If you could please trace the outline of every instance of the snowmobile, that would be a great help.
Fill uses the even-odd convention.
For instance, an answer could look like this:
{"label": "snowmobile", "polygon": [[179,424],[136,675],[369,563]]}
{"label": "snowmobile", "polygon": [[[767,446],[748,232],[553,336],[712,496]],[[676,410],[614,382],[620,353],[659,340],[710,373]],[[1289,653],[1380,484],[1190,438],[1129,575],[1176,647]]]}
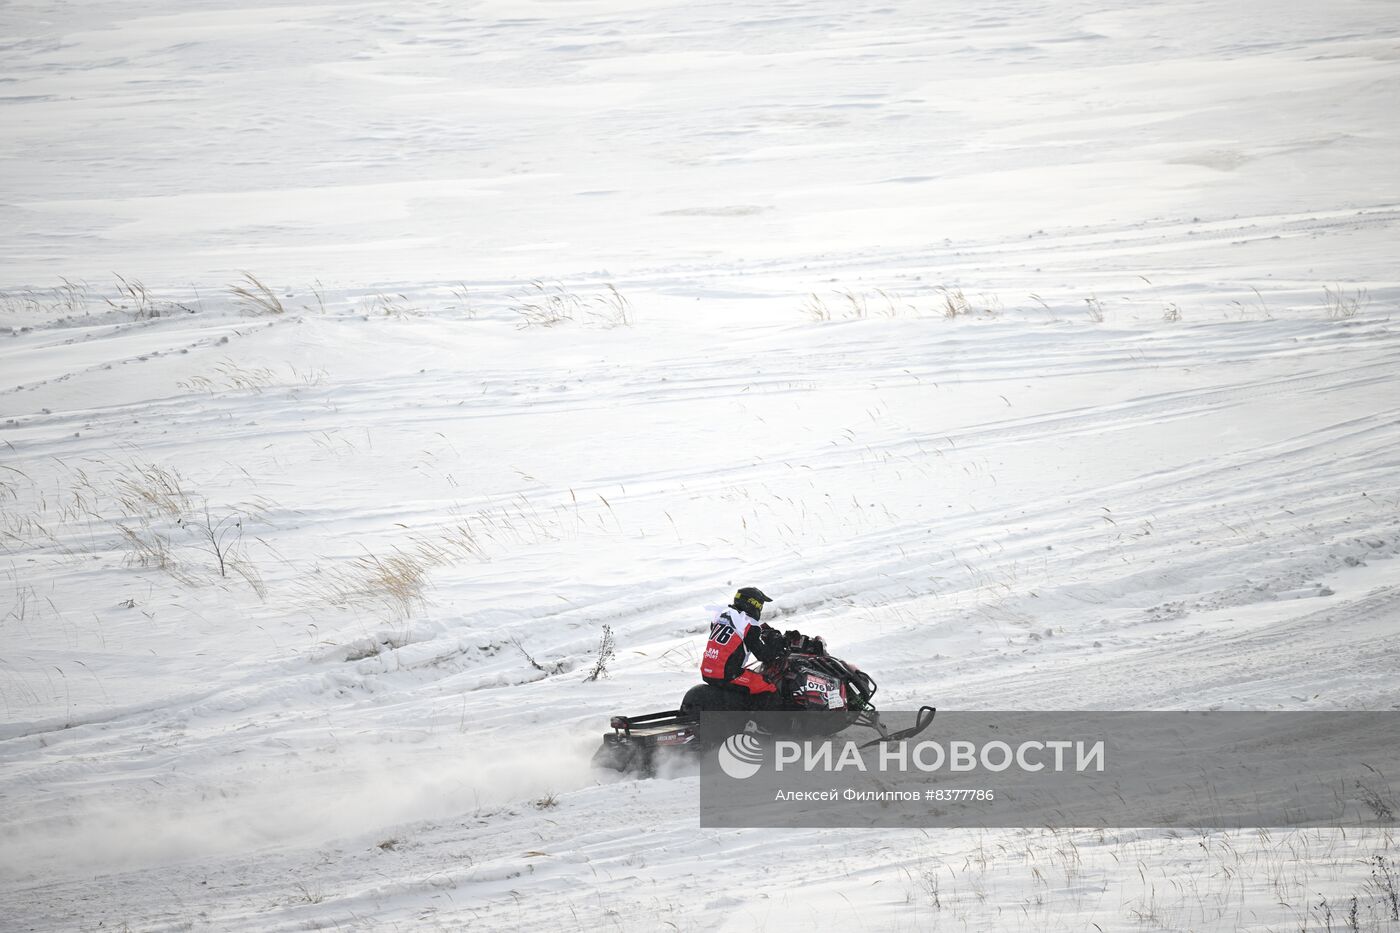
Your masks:
{"label": "snowmobile", "polygon": [[859,668],[809,644],[787,652],[764,669],[763,676],[777,687],[777,692],[753,696],[741,691],[702,683],[689,688],[677,709],[634,716],[612,715],[610,723],[613,732],[604,734],[602,744],[592,759],[595,766],[652,776],[663,757],[697,757],[703,749],[699,734],[699,714],[708,711],[735,712],[749,711],[805,713],[822,710],[826,715],[808,717],[793,715],[789,732],[811,737],[813,730],[829,735],[854,726],[871,728],[879,735],[864,746],[907,739],[924,731],[931,724],[937,709],[928,705],[920,708],[913,726],[892,732],[883,725],[872,701],[877,689],[875,681]]}

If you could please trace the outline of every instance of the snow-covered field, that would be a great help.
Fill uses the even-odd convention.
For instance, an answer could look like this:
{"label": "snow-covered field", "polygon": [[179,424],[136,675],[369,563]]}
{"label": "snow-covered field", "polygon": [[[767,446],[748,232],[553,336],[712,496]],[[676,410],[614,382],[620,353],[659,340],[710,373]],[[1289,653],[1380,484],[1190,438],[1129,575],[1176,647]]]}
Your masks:
{"label": "snow-covered field", "polygon": [[[751,584],[776,597],[777,624],[819,634],[876,676],[889,709],[1397,709],[1400,663],[1400,8],[1390,1],[890,4],[525,0],[288,3],[247,9],[227,2],[5,2],[0,8],[0,922],[3,930],[604,929],[641,930],[1399,930],[1400,855],[1390,831],[702,831],[693,774],[641,782],[591,770],[588,759],[611,713],[669,708],[694,679],[710,605]],[[616,649],[596,681],[606,628]]]}

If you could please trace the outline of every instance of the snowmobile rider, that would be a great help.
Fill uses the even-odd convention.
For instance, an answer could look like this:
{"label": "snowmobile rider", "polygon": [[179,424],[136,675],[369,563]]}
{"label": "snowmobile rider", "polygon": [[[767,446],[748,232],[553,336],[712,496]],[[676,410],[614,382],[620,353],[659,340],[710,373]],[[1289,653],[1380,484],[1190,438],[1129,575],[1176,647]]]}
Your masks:
{"label": "snowmobile rider", "polygon": [[760,622],[764,604],[773,601],[756,587],[743,587],[736,592],[730,606],[713,610],[709,638],[700,664],[703,681],[713,686],[740,690],[754,697],[777,693],[777,687],[759,672],[744,668],[749,652],[762,664],[771,664],[790,650],[808,651],[825,654],[825,645],[821,638],[807,638],[795,630],[784,633]]}

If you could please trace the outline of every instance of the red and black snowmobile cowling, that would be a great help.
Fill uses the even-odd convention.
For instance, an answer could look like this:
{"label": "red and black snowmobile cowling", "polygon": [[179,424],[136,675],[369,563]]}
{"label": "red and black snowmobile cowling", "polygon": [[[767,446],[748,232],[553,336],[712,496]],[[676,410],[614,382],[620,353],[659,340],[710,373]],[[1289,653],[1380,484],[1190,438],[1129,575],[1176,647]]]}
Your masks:
{"label": "red and black snowmobile cowling", "polygon": [[842,713],[836,716],[805,717],[793,715],[791,732],[809,734],[814,726],[827,735],[852,726],[867,726],[880,734],[874,742],[895,741],[911,737],[929,727],[936,709],[922,706],[914,727],[891,734],[880,722],[873,700],[877,686],[872,678],[853,665],[823,653],[791,652],[769,665],[763,676],[777,687],[777,692],[755,695],[736,689],[700,684],[689,689],[677,709],[636,716],[612,716],[610,723],[613,732],[603,735],[603,744],[594,755],[593,764],[621,771],[653,775],[658,764],[667,754],[685,758],[701,751],[698,736],[699,715],[706,711],[739,712],[750,711],[803,713],[817,711]]}

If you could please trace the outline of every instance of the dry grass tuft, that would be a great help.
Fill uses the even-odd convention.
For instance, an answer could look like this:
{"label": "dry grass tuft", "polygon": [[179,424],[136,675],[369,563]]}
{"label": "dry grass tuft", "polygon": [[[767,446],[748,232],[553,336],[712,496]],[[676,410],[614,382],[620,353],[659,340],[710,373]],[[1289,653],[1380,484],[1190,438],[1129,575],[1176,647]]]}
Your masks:
{"label": "dry grass tuft", "polygon": [[164,517],[170,519],[178,519],[193,508],[191,496],[184,487],[184,479],[177,470],[164,468],[156,464],[131,463],[127,467],[127,471],[113,480],[112,487],[117,505],[126,517]]}
{"label": "dry grass tuft", "polygon": [[305,588],[312,598],[340,608],[368,606],[382,610],[392,618],[409,618],[424,603],[429,571],[469,559],[486,560],[486,552],[467,521],[462,520],[441,530],[436,534],[411,536],[406,546],[392,548],[389,554],[381,556],[371,552],[329,569],[318,569]]}
{"label": "dry grass tuft", "polygon": [[230,286],[229,290],[236,300],[242,311],[257,315],[281,315],[285,313],[285,309],[281,301],[270,288],[250,272],[242,271],[243,283]]}
{"label": "dry grass tuft", "polygon": [[630,303],[613,284],[608,284],[604,293],[592,299],[593,307],[590,314],[608,328],[633,325],[633,314]]}
{"label": "dry grass tuft", "polygon": [[73,281],[60,276],[61,285],[44,289],[24,289],[13,292],[0,292],[0,314],[41,315],[47,317],[68,317],[90,313],[93,302],[90,288],[85,281]]}
{"label": "dry grass tuft", "polygon": [[951,319],[972,314],[974,310],[961,288],[953,288],[941,287],[937,290],[942,293],[941,310],[944,317]]}
{"label": "dry grass tuft", "polygon": [[1355,317],[1369,306],[1370,300],[1368,290],[1359,288],[1349,294],[1339,285],[1334,289],[1324,285],[1324,303],[1328,319],[1334,320],[1348,320]]}
{"label": "dry grass tuft", "polygon": [[[928,313],[912,300],[878,287],[868,293],[847,287],[832,292],[829,300],[816,293],[809,293],[799,310],[813,322],[827,322],[835,320],[867,320],[878,317],[888,319],[925,317]],[[991,316],[1002,312],[1001,301],[994,296],[982,296],[975,302],[966,295],[961,288],[941,286],[934,290],[939,294],[930,313],[950,319],[978,314]]]}
{"label": "dry grass tuft", "polygon": [[117,274],[118,284],[117,288],[118,298],[105,300],[113,309],[133,314],[136,319],[143,319],[159,317],[160,313],[148,289],[138,280],[129,280]]}
{"label": "dry grass tuft", "polygon": [[421,309],[411,306],[406,295],[400,294],[391,295],[380,293],[365,298],[362,304],[363,313],[398,319],[420,316],[422,313]]}
{"label": "dry grass tuft", "polygon": [[531,283],[526,293],[518,298],[511,309],[522,319],[521,327],[553,327],[574,320],[576,315],[584,306],[583,300],[577,295],[568,291],[560,284],[549,286],[539,280]]}
{"label": "dry grass tuft", "polygon": [[[83,468],[60,462],[58,475],[41,486],[11,467],[0,475],[16,477],[12,488],[0,500],[0,549],[11,554],[47,550],[71,557],[117,552],[129,566],[159,570],[171,574],[184,585],[197,586],[233,576],[243,580],[261,597],[267,593],[260,572],[248,555],[243,532],[249,520],[264,520],[272,504],[262,499],[215,511],[203,497],[191,492],[185,478],[175,469],[148,462],[90,459]],[[196,555],[200,549],[214,558],[213,566]]]}
{"label": "dry grass tuft", "polygon": [[802,312],[815,322],[827,322],[832,320],[832,314],[830,309],[819,295],[812,292],[803,303]]}
{"label": "dry grass tuft", "polygon": [[549,285],[539,280],[531,283],[523,294],[514,297],[509,309],[520,317],[522,328],[538,327],[549,328],[576,321],[584,315],[607,328],[631,326],[633,322],[633,312],[631,304],[613,284],[604,285],[604,292],[588,297],[569,290],[559,283]]}
{"label": "dry grass tuft", "polygon": [[1084,299],[1090,320],[1095,323],[1103,323],[1105,319],[1105,312],[1101,300],[1095,295],[1091,295]]}
{"label": "dry grass tuft", "polygon": [[393,553],[382,558],[370,552],[345,564],[327,571],[321,571],[313,589],[320,598],[332,605],[341,608],[369,605],[382,607],[392,616],[408,618],[423,601],[429,567],[415,555],[395,549]]}

